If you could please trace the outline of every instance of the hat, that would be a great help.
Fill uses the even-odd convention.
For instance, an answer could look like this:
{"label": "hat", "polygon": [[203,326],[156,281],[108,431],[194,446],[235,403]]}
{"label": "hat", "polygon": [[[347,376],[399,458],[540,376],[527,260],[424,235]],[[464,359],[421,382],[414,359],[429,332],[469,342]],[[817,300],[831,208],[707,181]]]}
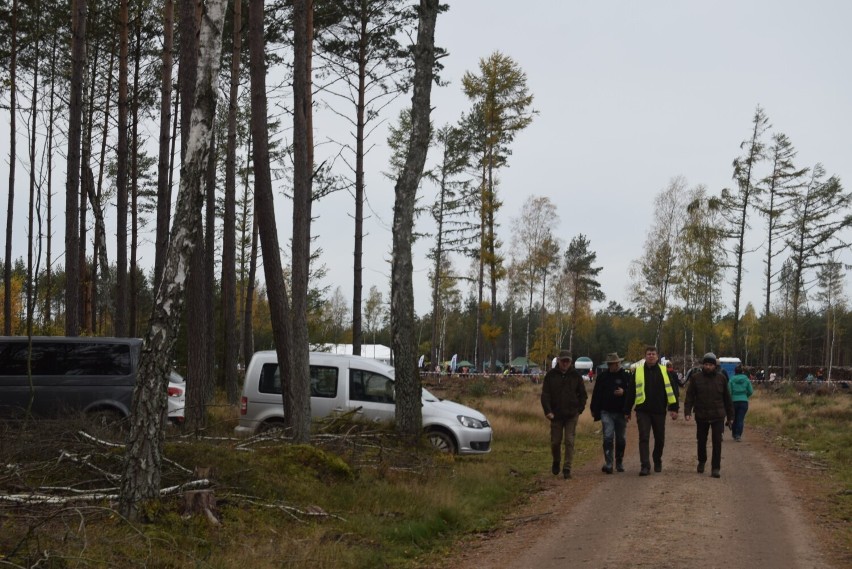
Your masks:
{"label": "hat", "polygon": [[711,363],[715,365],[717,363],[717,359],[715,354],[711,352],[708,352],[703,356],[702,363]]}
{"label": "hat", "polygon": [[558,356],[559,361],[560,360],[573,360],[572,356],[568,350],[561,350]]}
{"label": "hat", "polygon": [[605,363],[609,364],[610,363],[620,363],[624,360],[618,356],[617,352],[613,352],[615,353],[611,353],[607,354],[606,358]]}

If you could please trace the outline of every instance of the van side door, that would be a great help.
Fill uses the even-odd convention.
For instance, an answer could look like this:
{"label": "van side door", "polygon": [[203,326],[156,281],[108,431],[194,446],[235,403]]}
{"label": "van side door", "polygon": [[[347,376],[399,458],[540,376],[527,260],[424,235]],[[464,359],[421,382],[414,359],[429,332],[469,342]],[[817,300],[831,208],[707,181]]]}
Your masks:
{"label": "van side door", "polygon": [[311,414],[313,418],[322,418],[335,413],[340,413],[347,410],[345,394],[342,385],[342,380],[345,375],[340,368],[335,366],[310,364]]}
{"label": "van side door", "polygon": [[376,372],[354,368],[349,368],[349,409],[357,410],[358,416],[366,420],[388,422],[395,419],[395,401],[394,382],[391,378]]}

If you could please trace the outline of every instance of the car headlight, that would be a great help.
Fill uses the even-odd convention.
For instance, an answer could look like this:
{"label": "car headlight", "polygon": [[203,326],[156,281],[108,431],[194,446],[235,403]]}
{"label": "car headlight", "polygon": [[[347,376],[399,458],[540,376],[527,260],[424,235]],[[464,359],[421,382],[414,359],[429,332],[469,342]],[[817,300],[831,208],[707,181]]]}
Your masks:
{"label": "car headlight", "polygon": [[484,428],[483,422],[474,418],[466,416],[460,415],[456,417],[462,425],[469,428],[480,429]]}

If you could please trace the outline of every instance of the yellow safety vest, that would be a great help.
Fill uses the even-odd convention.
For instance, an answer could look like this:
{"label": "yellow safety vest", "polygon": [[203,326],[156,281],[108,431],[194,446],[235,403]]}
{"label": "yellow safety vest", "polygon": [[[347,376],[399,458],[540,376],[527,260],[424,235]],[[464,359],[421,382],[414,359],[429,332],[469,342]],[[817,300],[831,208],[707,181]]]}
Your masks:
{"label": "yellow safety vest", "polygon": [[[635,399],[635,405],[639,405],[645,402],[644,377],[644,365],[636,367],[635,374],[635,384],[636,388]],[[667,401],[669,405],[677,403],[677,401],[665,367],[658,364],[661,370],[664,381],[664,384],[667,397]]]}

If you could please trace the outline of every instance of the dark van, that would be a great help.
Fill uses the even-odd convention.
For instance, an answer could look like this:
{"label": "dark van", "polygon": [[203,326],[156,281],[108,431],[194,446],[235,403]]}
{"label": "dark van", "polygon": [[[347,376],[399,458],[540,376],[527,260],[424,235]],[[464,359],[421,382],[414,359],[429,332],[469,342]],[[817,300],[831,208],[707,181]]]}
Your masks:
{"label": "dark van", "polygon": [[142,340],[131,338],[58,337],[33,337],[31,349],[28,337],[0,337],[0,417],[12,418],[22,416],[29,407],[34,416],[51,417],[69,413],[107,412],[122,417],[129,416]]}

